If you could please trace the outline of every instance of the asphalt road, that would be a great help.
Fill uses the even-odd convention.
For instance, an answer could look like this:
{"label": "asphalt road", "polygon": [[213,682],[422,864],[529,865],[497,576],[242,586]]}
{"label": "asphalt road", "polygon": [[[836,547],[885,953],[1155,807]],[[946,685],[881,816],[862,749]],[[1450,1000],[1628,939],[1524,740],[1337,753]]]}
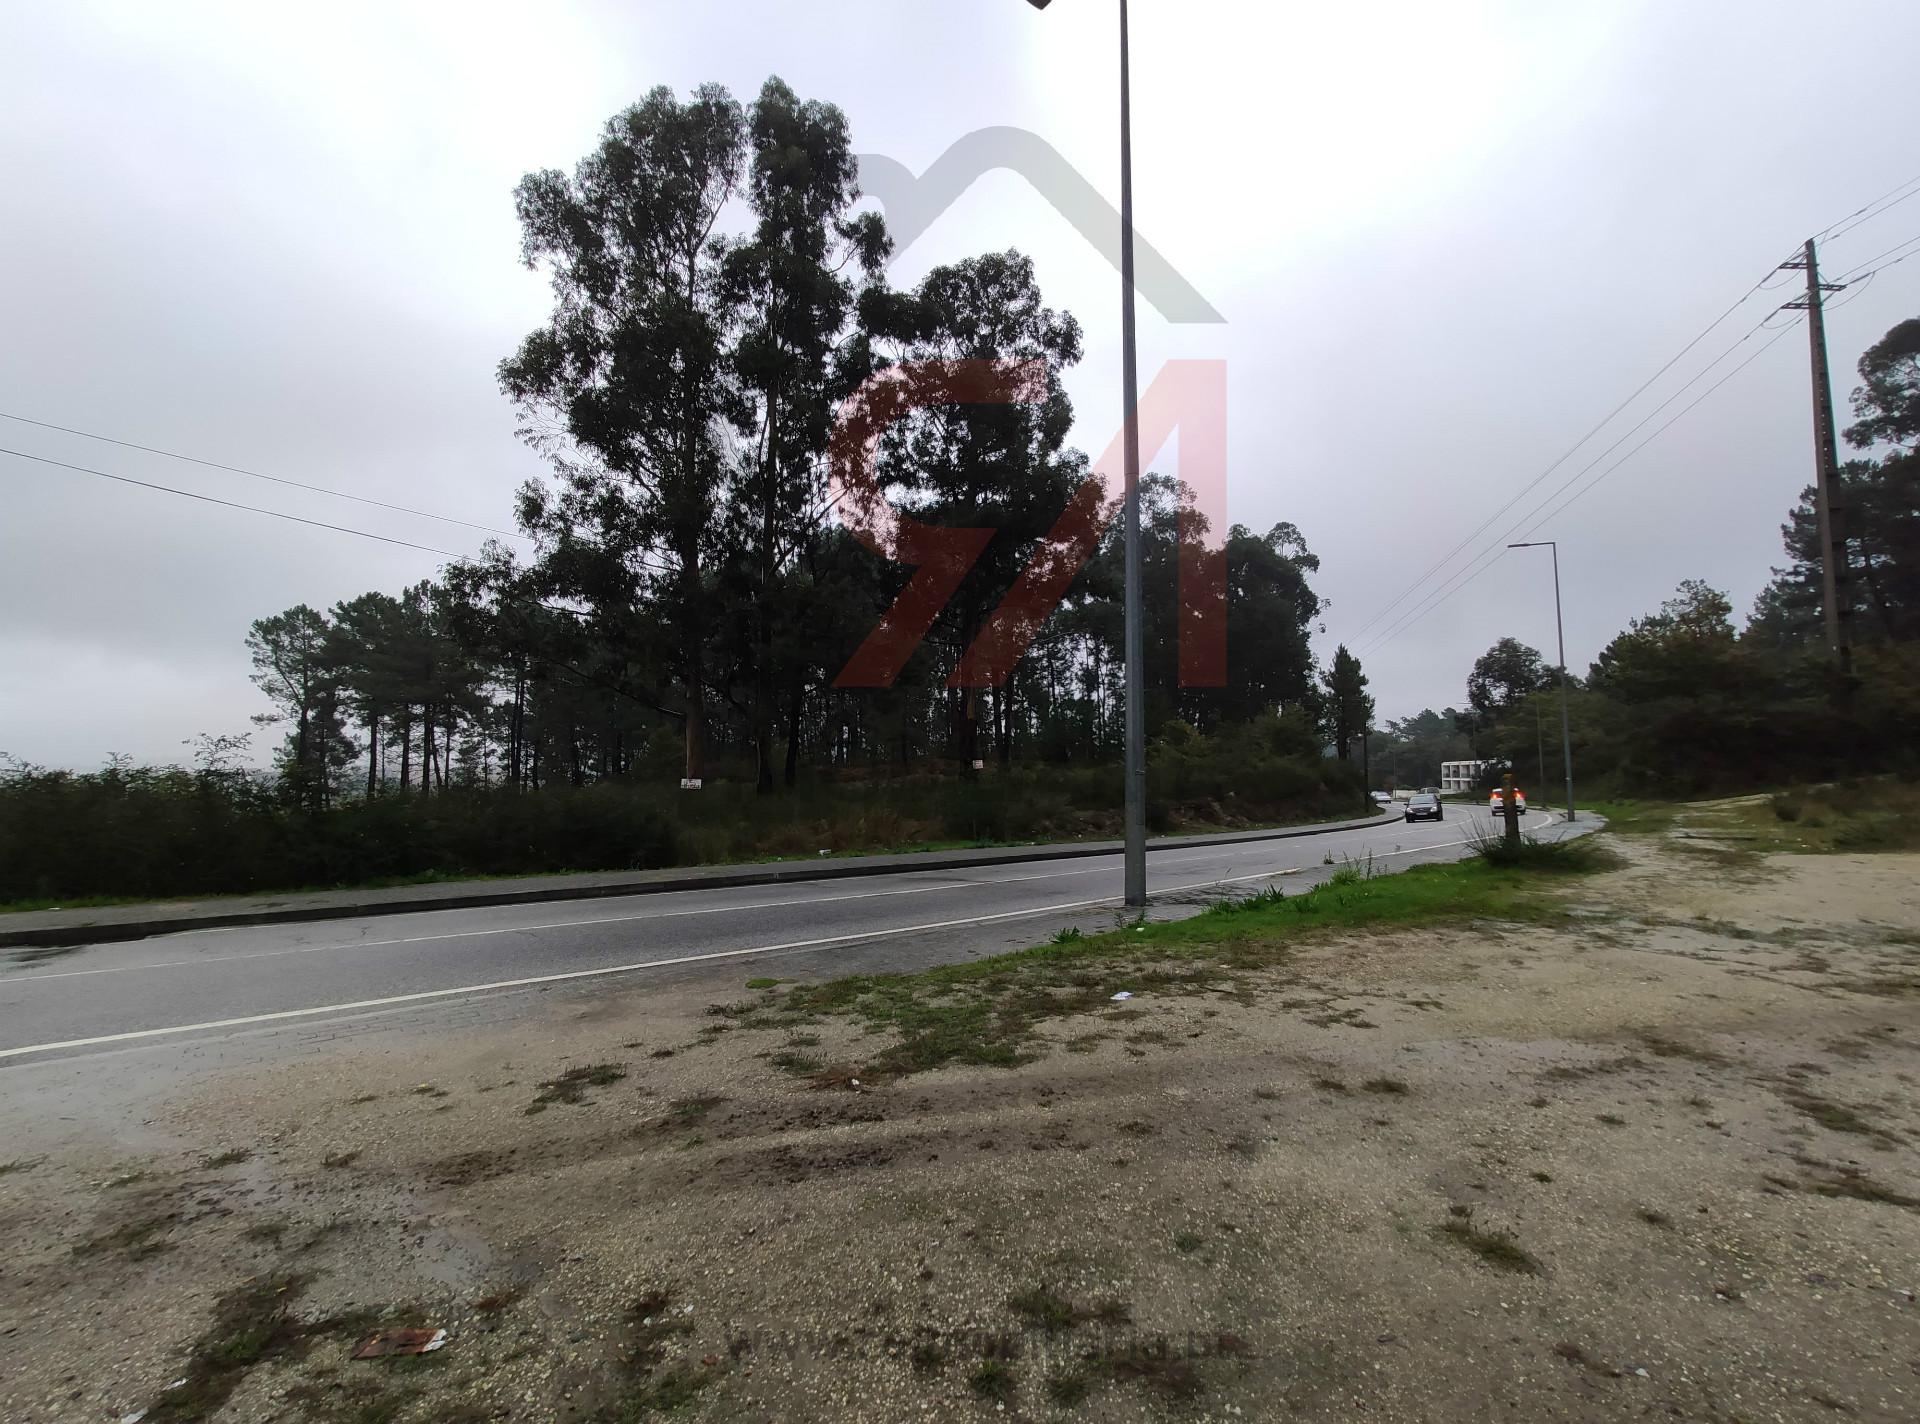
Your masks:
{"label": "asphalt road", "polygon": [[[547,993],[685,980],[689,975],[824,975],[894,971],[971,958],[1041,941],[1065,925],[1098,926],[1116,921],[1122,887],[1119,855],[811,883],[744,887],[205,931],[88,947],[0,966],[0,1070],[80,1056],[181,1047],[378,1021],[420,1028],[469,1020],[478,1002],[493,1016]],[[1156,915],[1175,915],[1280,877],[1303,889],[1348,860],[1372,860],[1382,870],[1461,856],[1469,828],[1491,827],[1486,811],[1461,805],[1448,820],[1334,832],[1312,837],[1155,852],[1148,861]],[[1554,818],[1534,811],[1526,824],[1537,832]]]}

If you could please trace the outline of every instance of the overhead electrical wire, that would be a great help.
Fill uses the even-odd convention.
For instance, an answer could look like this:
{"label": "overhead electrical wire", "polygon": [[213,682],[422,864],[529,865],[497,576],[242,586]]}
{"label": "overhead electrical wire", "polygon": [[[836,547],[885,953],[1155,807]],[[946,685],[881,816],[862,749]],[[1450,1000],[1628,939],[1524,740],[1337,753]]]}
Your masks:
{"label": "overhead electrical wire", "polygon": [[1376,626],[1437,573],[1480,537],[1492,524],[1564,464],[1752,297],[1763,288],[1771,276],[1771,272],[1743,293],[1595,425],[1488,516],[1486,520],[1425,571],[1356,631],[1353,636],[1357,639]]}
{"label": "overhead electrical wire", "polygon": [[1857,227],[1920,194],[1920,176],[1916,176],[1837,223],[1815,236],[1815,241],[1833,241]]}
{"label": "overhead electrical wire", "polygon": [[1640,452],[1759,357],[1799,323],[1799,319],[1775,330],[1775,335],[1673,415],[1639,443],[1557,506],[1548,508],[1612,452],[1759,331],[1767,328],[1763,320],[1694,378],[1676,392],[1593,461],[1577,472],[1503,533],[1496,542],[1443,585],[1359,650],[1369,654],[1425,618],[1494,565],[1507,552],[1505,544],[1516,537],[1525,540]]}
{"label": "overhead electrical wire", "polygon": [[[1354,637],[1359,638],[1388,619],[1424,586],[1478,540],[1499,518],[1516,505],[1577,453],[1665,374],[1688,355],[1700,342],[1757,293],[1783,285],[1777,270],[1769,273],[1744,293],[1638,387],[1554,461],[1496,509],[1491,515],[1378,611],[1360,627]],[[1816,234],[1815,241],[1830,241],[1920,194],[1920,174],[1892,188]],[[1915,255],[1915,251],[1901,251],[1920,241],[1917,237],[1894,247],[1843,275],[1836,281],[1858,283],[1871,279],[1877,272]],[[1433,594],[1428,599],[1392,620],[1386,633],[1369,640],[1364,646],[1368,648],[1376,647],[1438,605]],[[1656,414],[1704,376],[1755,333],[1750,330],[1735,347],[1724,353],[1686,384],[1676,391],[1651,414]],[[1443,599],[1465,584],[1457,582],[1461,575],[1457,572],[1448,578],[1448,585],[1437,596]],[[1703,395],[1701,399],[1758,356],[1759,352],[1755,353]],[[1617,441],[1585,468],[1589,470],[1622,442]],[[1468,568],[1472,568],[1480,562],[1484,555],[1470,558]],[[1765,327],[1775,314],[1771,313],[1755,330]],[[1647,422],[1643,419],[1633,430],[1639,429]],[[1633,434],[1631,429],[1623,440]],[[1644,446],[1645,442],[1627,457]],[[1696,400],[1685,409],[1691,409]],[[1548,496],[1550,501],[1557,496]]]}
{"label": "overhead electrical wire", "polygon": [[1884,258],[1920,243],[1920,234],[1916,234],[1872,258],[1860,263],[1834,279],[1838,283],[1848,284],[1865,279],[1887,266],[1891,266],[1913,254],[1909,252],[1891,262],[1878,266]]}
{"label": "overhead electrical wire", "polygon": [[342,533],[451,558],[466,557],[455,552],[365,530],[339,525],[152,482],[141,480],[22,451],[0,447],[1,454],[90,475],[119,483],[167,493],[194,500]]}
{"label": "overhead electrical wire", "polygon": [[392,503],[331,488],[264,473],[246,468],[37,419],[0,410],[0,417],[15,422],[218,470],[238,474],[263,481],[381,508],[413,516],[466,527],[497,536],[524,541],[527,536],[459,518]]}
{"label": "overhead electrical wire", "polygon": [[[7,455],[121,483],[226,507],[452,558],[464,557],[454,552],[351,527],[338,525],[125,476],[0,446],[0,455]],[[585,671],[562,659],[550,659],[552,663],[591,685],[655,708],[652,701]],[[577,618],[591,618],[591,613],[535,599],[534,604],[544,610]]]}

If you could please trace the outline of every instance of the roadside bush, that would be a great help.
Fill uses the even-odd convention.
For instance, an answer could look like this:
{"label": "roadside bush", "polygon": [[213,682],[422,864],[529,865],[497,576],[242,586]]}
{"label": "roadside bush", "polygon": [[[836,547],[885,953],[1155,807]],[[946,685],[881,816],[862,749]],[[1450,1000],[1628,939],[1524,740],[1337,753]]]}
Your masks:
{"label": "roadside bush", "polygon": [[1530,835],[1522,836],[1517,842],[1509,843],[1499,832],[1475,826],[1469,833],[1470,853],[1486,864],[1500,868],[1558,873],[1583,873],[1606,868],[1617,862],[1615,855],[1589,836],[1561,840],[1542,841]]}
{"label": "roadside bush", "polygon": [[[239,771],[113,766],[87,774],[0,764],[0,902],[67,901],[92,897],[158,898],[482,875],[649,868],[831,852],[897,850],[917,845],[1120,836],[1123,782],[1117,765],[991,769],[974,779],[939,773],[809,782],[771,797],[756,796],[751,784],[714,782],[695,795],[656,782],[610,781],[518,791],[484,784],[340,801],[324,811],[294,806],[271,777]],[[1149,824],[1153,831],[1335,819],[1360,813],[1365,800],[1354,768],[1316,755],[1306,761],[1276,753],[1276,728],[1234,737],[1189,737],[1149,777]]]}

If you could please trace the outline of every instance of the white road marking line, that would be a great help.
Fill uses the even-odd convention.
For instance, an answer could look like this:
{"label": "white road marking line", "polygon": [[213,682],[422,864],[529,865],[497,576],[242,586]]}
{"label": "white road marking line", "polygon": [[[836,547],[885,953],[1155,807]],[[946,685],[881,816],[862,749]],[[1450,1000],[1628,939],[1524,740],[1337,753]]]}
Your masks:
{"label": "white road marking line", "polygon": [[689,955],[376,998],[372,999],[98,1036],[0,1050],[0,1060],[30,1054],[302,1018],[487,992],[631,973],[644,970],[864,941],[882,937],[926,932],[1096,906],[1112,902],[1115,897],[916,925],[902,926],[845,935]]}
{"label": "white road marking line", "polygon": [[[910,926],[898,926],[860,933],[653,960],[356,1001],[4,1049],[0,1049],[0,1060],[38,1053],[155,1039],[190,1033],[309,1018],[482,993],[632,973],[650,969],[861,942],[884,937],[976,925],[1111,904],[1121,897],[1108,897]],[[1161,894],[1301,873],[1300,867],[1165,887]],[[1468,844],[1461,840],[1378,853],[1380,858]]]}
{"label": "white road marking line", "polygon": [[[704,907],[460,931],[376,940],[363,940],[127,965],[0,976],[0,984],[17,984],[124,973],[195,967],[325,952],[393,947],[402,945],[637,922],[659,919],[757,911],[994,886],[1111,872],[1112,866],[1102,866],[973,881],[947,882],[901,888],[736,905]],[[1168,858],[1161,863],[1207,858],[1235,848],[1224,846]],[[1382,857],[1458,845],[1465,841],[1450,841],[1405,851],[1379,852]],[[1213,884],[1241,883],[1258,875],[1168,888],[1176,891]],[[1356,828],[1328,835],[1354,834],[1379,828]],[[222,927],[217,930],[182,932],[187,934],[220,932],[245,927]],[[1293,874],[1298,868],[1262,874]]]}
{"label": "white road marking line", "polygon": [[[362,940],[136,964],[0,977],[0,984],[30,983],[50,980],[238,962],[302,954],[387,947],[427,942],[586,927],[679,917],[747,912],[927,893],[942,890],[958,891],[988,886],[1111,872],[1112,867],[1101,867],[1001,878],[989,881],[928,884],[904,888],[733,905],[656,911],[638,914],[459,931],[379,940]],[[190,934],[215,931],[186,931]]]}

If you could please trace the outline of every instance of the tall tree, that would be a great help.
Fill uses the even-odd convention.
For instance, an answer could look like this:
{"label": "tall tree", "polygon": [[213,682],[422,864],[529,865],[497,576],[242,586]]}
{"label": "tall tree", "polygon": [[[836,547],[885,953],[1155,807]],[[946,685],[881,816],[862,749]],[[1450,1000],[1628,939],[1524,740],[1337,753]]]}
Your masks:
{"label": "tall tree", "polygon": [[[950,527],[990,528],[994,534],[936,627],[936,641],[944,645],[949,668],[962,656],[1015,578],[1042,543],[1086,474],[1086,457],[1065,447],[1073,410],[1060,377],[1081,355],[1081,331],[1074,317],[1045,306],[1030,259],[1011,249],[932,269],[910,295],[893,304],[878,338],[899,360],[928,366],[959,361],[1031,362],[1045,371],[1039,401],[984,404],[947,404],[918,409],[893,427],[881,443],[877,475],[896,502],[928,521]],[[952,698],[954,747],[964,769],[978,758],[982,705],[975,689],[967,688]]]}
{"label": "tall tree", "polygon": [[1477,755],[1490,756],[1500,725],[1532,693],[1549,685],[1552,676],[1539,651],[1510,637],[1503,637],[1475,661],[1467,682],[1468,708],[1460,717],[1460,727],[1472,741]]}
{"label": "tall tree", "polygon": [[530,533],[558,546],[584,528],[592,543],[571,548],[573,573],[598,558],[585,583],[650,596],[654,626],[673,630],[668,654],[682,691],[686,777],[702,778],[712,609],[709,562],[721,532],[713,514],[723,487],[727,454],[724,432],[741,414],[724,343],[735,309],[723,272],[728,244],[717,229],[724,207],[737,196],[744,162],[744,115],[724,88],[707,84],[682,103],[664,86],[608,122],[598,148],[569,175],[552,170],[529,174],[515,192],[527,266],[548,268],[555,300],[553,315],[500,368],[501,385],[529,418],[528,438],[555,457],[563,488],[558,500],[523,491],[521,516]]}
{"label": "tall tree", "polygon": [[304,603],[252,624],[246,642],[254,671],[251,679],[276,705],[278,711],[255,718],[262,723],[286,722],[292,724],[278,755],[283,786],[297,803],[317,808],[330,803],[334,772],[348,760],[355,750],[341,727],[342,693],[329,652],[329,626],[326,617]]}
{"label": "tall tree", "polygon": [[1350,760],[1352,741],[1367,735],[1374,711],[1374,699],[1367,693],[1368,681],[1358,660],[1342,643],[1336,650],[1331,664],[1324,675],[1326,726],[1339,760]]}
{"label": "tall tree", "polygon": [[835,350],[851,316],[855,289],[846,269],[870,282],[879,276],[888,246],[879,215],[852,213],[859,196],[856,162],[844,116],[836,106],[801,100],[782,80],[770,77],[751,109],[747,134],[752,157],[746,197],[757,222],[751,236],[731,249],[724,268],[728,293],[741,318],[730,356],[742,398],[737,418],[748,443],[740,454],[730,509],[731,542],[745,562],[752,610],[752,728],[759,792],[773,790],[772,750],[777,682],[782,671],[789,686],[802,674],[794,659],[777,660],[775,631],[783,611],[793,613],[789,633],[803,632],[805,583],[785,576],[792,562],[818,533],[825,505],[825,453],[843,377]]}

